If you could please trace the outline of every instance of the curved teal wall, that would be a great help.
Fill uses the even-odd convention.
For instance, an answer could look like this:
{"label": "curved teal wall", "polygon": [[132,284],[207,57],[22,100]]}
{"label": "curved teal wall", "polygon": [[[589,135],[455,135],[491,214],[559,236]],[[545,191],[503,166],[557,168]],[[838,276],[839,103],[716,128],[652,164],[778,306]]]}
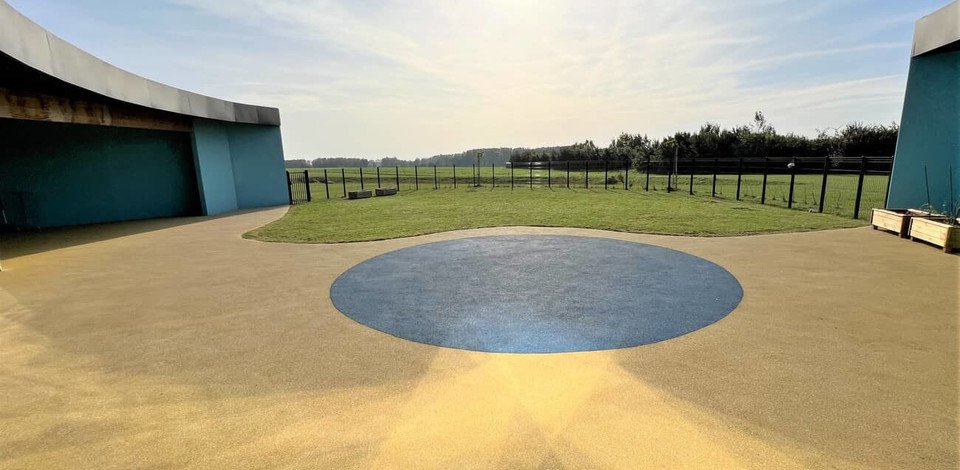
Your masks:
{"label": "curved teal wall", "polygon": [[916,57],[911,60],[900,130],[891,180],[887,206],[893,208],[919,208],[929,202],[934,208],[940,209],[951,200],[950,188],[952,182],[954,202],[960,197],[960,52],[955,51],[930,54]]}
{"label": "curved teal wall", "polygon": [[189,133],[0,119],[0,199],[6,211],[9,224],[30,227],[48,227],[162,217],[196,215],[201,214]]}
{"label": "curved teal wall", "polygon": [[242,209],[288,204],[280,127],[231,123],[196,118],[193,133],[148,130],[101,126],[0,119],[0,201],[7,215],[6,225],[25,227],[49,227],[163,217],[219,214]]}

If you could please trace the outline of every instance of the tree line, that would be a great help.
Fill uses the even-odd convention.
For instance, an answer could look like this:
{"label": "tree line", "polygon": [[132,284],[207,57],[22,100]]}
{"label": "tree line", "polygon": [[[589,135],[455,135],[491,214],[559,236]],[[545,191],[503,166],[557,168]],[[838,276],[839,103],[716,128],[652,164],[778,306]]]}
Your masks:
{"label": "tree line", "polygon": [[780,134],[761,112],[756,112],[752,123],[727,129],[708,122],[695,132],[679,132],[660,138],[651,138],[644,134],[622,133],[606,147],[599,147],[590,140],[565,146],[533,148],[496,148],[474,149],[459,153],[407,160],[389,157],[379,160],[340,157],[328,158],[288,160],[286,166],[301,168],[389,166],[453,166],[468,166],[476,163],[479,153],[481,165],[553,161],[605,161],[630,162],[638,168],[647,161],[656,162],[670,162],[674,157],[687,158],[732,159],[758,157],[777,158],[891,156],[895,149],[899,128],[895,122],[887,125],[852,123],[838,129],[820,130],[814,138],[790,133]]}
{"label": "tree line", "polygon": [[528,149],[518,148],[505,148],[487,148],[473,149],[453,154],[445,154],[424,158],[418,158],[414,160],[404,160],[393,157],[387,157],[380,159],[374,159],[343,157],[326,157],[309,160],[305,159],[298,159],[286,160],[286,167],[291,168],[329,168],[352,167],[365,167],[382,166],[386,167],[401,166],[454,166],[469,166],[477,163],[477,154],[481,156],[480,160],[482,164],[487,165],[491,164],[504,165],[517,153]]}
{"label": "tree line", "polygon": [[377,166],[378,161],[364,158],[338,157],[325,157],[311,160],[303,159],[297,159],[285,160],[285,164],[287,168],[330,168],[353,167],[364,167]]}
{"label": "tree line", "polygon": [[814,138],[791,133],[781,134],[767,121],[762,112],[756,112],[752,124],[726,129],[712,123],[704,124],[697,132],[677,132],[672,135],[657,139],[641,134],[623,133],[604,148],[599,148],[590,140],[570,146],[548,150],[540,149],[523,150],[514,155],[513,162],[548,161],[604,160],[624,162],[629,161],[638,167],[644,162],[667,162],[676,157],[685,158],[732,159],[758,157],[784,158],[830,157],[893,156],[900,127],[895,123],[887,125],[852,123],[838,129],[820,130]]}

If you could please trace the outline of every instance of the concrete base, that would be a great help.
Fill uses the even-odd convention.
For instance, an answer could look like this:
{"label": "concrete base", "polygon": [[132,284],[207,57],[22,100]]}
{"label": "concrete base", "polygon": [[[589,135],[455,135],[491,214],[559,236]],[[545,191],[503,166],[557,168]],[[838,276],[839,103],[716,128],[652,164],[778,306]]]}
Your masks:
{"label": "concrete base", "polygon": [[368,198],[372,197],[372,192],[368,190],[359,190],[357,191],[352,191],[348,192],[348,199],[359,199]]}
{"label": "concrete base", "polygon": [[[960,257],[868,229],[721,238],[651,236],[578,229],[512,228],[470,230],[394,240],[336,245],[270,244],[241,239],[240,234],[283,215],[284,208],[213,219],[189,219],[64,230],[34,238],[0,242],[5,267],[0,282],[0,468],[213,467],[415,468],[656,467],[776,468],[827,467],[956,468],[958,441],[958,281]],[[728,269],[742,284],[745,296],[736,310],[715,325],[672,340],[624,350],[542,355],[491,354],[434,347],[396,338],[356,323],[335,310],[326,294],[338,275],[372,256],[427,242],[486,235],[539,233],[606,237],[665,246],[703,257]]]}
{"label": "concrete base", "polygon": [[376,196],[385,196],[396,195],[398,191],[394,188],[377,188],[376,191]]}

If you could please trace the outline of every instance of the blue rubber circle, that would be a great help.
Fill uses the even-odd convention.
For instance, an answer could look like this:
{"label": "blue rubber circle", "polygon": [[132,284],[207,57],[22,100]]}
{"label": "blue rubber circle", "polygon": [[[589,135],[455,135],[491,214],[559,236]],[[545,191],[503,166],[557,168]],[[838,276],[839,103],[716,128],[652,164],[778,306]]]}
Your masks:
{"label": "blue rubber circle", "polygon": [[639,243],[591,237],[526,235],[478,237],[430,243],[389,252],[358,264],[341,275],[331,286],[331,299],[338,310],[355,321],[394,336],[431,345],[479,351],[513,353],[550,353],[625,348],[667,340],[702,328],[727,316],[743,298],[741,286],[731,273],[709,261],[675,250]]}

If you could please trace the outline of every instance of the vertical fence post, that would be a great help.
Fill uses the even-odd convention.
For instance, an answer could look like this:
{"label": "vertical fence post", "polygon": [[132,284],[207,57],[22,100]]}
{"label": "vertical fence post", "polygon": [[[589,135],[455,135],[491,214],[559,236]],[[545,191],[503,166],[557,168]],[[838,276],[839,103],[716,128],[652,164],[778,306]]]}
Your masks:
{"label": "vertical fence post", "polygon": [[377,187],[378,189],[382,187],[381,185],[380,170],[380,166],[378,166],[376,167],[377,179]]}
{"label": "vertical fence post", "polygon": [[419,188],[418,168],[418,166],[416,165],[414,166],[415,174],[415,190],[418,190]]}
{"label": "vertical fence post", "polygon": [[291,176],[289,171],[285,171],[286,174],[288,186],[288,192],[289,204],[293,206],[293,202],[292,183]]}
{"label": "vertical fence post", "polygon": [[718,159],[715,158],[714,163],[714,167],[712,185],[712,192],[711,190],[712,197],[716,197],[716,185],[717,181],[718,165]]}
{"label": "vertical fence post", "polygon": [[435,190],[438,189],[437,167],[436,165],[435,165],[433,165],[434,175],[434,188]]}
{"label": "vertical fence post", "polygon": [[585,188],[589,190],[589,160],[585,160],[585,169],[584,173],[585,177]]}
{"label": "vertical fence post", "polygon": [[491,189],[494,189],[496,185],[495,180],[495,164],[492,163],[491,165],[491,169],[492,179]]}
{"label": "vertical fence post", "polygon": [[514,178],[515,162],[510,161],[510,166],[511,190],[515,189],[514,188]]}
{"label": "vertical fence post", "polygon": [[471,174],[473,185],[473,187],[477,187],[478,183],[476,175],[476,164],[471,164]]}
{"label": "vertical fence post", "polygon": [[549,159],[547,162],[548,164],[548,188],[552,188],[552,163]]}
{"label": "vertical fence post", "polygon": [[[691,157],[691,168],[690,173],[689,190],[689,194],[692,195],[694,194],[694,177],[696,166],[696,161],[694,157]],[[669,179],[668,181],[668,188],[669,186]]]}
{"label": "vertical fence post", "polygon": [[743,157],[739,158],[738,167],[737,189],[736,190],[736,200],[739,201],[741,197],[741,187],[743,171]]}
{"label": "vertical fence post", "polygon": [[566,162],[566,186],[568,190],[570,187],[570,162],[568,159]]}
{"label": "vertical fence post", "polygon": [[364,190],[364,183],[362,167],[358,167],[359,169],[359,173],[361,190]]}
{"label": "vertical fence post", "polygon": [[531,190],[533,187],[533,161],[529,161],[529,186]]}
{"label": "vertical fence post", "polygon": [[827,188],[827,181],[829,172],[830,164],[830,156],[824,157],[824,162],[822,174],[821,188],[818,212],[823,214],[825,202],[825,192]]}
{"label": "vertical fence post", "polygon": [[346,198],[347,196],[346,184],[345,175],[345,169],[341,167],[341,178],[343,190],[343,197]]}
{"label": "vertical fence post", "polygon": [[861,199],[864,180],[866,169],[867,158],[865,156],[861,156],[861,160],[855,204],[853,218],[858,220],[860,209]]}
{"label": "vertical fence post", "polygon": [[456,190],[457,186],[457,180],[456,169],[456,165],[453,165],[453,181],[454,187]]}
{"label": "vertical fence post", "polygon": [[311,191],[309,175],[308,170],[304,170],[304,175],[307,201],[310,202],[312,201],[312,195]]}
{"label": "vertical fence post", "polygon": [[645,191],[649,191],[650,183],[650,172],[651,160],[649,156],[648,156],[646,160],[646,174]]}
{"label": "vertical fence post", "polygon": [[400,190],[400,183],[399,170],[399,166],[395,166],[395,176],[396,188],[399,193]]}
{"label": "vertical fence post", "polygon": [[762,183],[761,200],[761,204],[765,204],[766,190],[767,186],[768,172],[769,157],[764,157],[763,172]]}
{"label": "vertical fence post", "polygon": [[330,199],[329,182],[327,171],[327,169],[323,169],[324,175],[324,181],[325,187],[326,199]]}
{"label": "vertical fence post", "polygon": [[790,181],[790,185],[788,195],[788,208],[792,208],[794,196],[795,180],[798,164],[799,166],[799,161],[797,158],[793,158],[791,162],[792,163],[791,170]]}
{"label": "vertical fence post", "polygon": [[608,190],[608,161],[604,159],[604,190]]}

